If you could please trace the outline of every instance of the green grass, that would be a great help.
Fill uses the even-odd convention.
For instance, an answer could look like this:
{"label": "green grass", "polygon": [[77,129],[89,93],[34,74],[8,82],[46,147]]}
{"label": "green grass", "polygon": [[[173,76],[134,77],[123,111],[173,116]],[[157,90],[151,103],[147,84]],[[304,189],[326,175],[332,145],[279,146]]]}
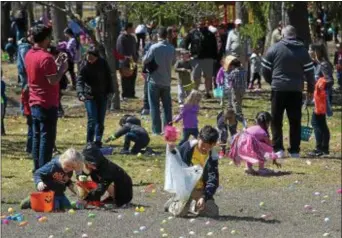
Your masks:
{"label": "green grass", "polygon": [[[243,189],[254,188],[261,189],[285,187],[297,180],[305,182],[306,187],[321,185],[337,185],[341,183],[341,107],[334,106],[335,115],[327,121],[331,132],[331,146],[332,158],[309,159],[313,164],[308,165],[306,159],[287,159],[283,165],[282,171],[289,171],[293,173],[285,176],[265,178],[261,177],[256,177],[252,179],[244,174],[243,167],[236,167],[227,159],[220,160],[219,168],[221,186],[230,189]],[[1,150],[2,194],[3,200],[9,202],[17,194],[21,198],[34,189],[31,170],[34,164],[24,152],[26,140],[26,122],[24,117],[8,116],[5,120],[6,130],[8,135],[2,138]],[[135,184],[155,183],[162,187],[164,179],[164,172],[165,144],[162,137],[152,137],[151,146],[156,150],[164,153],[160,156],[139,158],[132,156],[113,155],[108,157],[124,168],[132,177]],[[86,120],[85,109],[81,108],[66,109],[67,117],[58,120],[57,147],[62,151],[70,147],[74,147],[80,150],[85,146]],[[250,126],[256,113],[261,110],[270,110],[269,92],[246,94],[243,111],[247,118]],[[105,125],[105,138],[118,128],[118,119],[126,112],[136,112],[142,105],[141,100],[134,100],[128,103],[123,103],[121,111],[107,114]],[[203,101],[199,119],[201,128],[205,124],[215,125],[216,116],[220,108],[217,100]],[[14,86],[16,82],[15,67],[7,65],[4,69],[4,74],[8,84],[8,94],[14,100],[18,100],[17,88]],[[308,142],[302,142],[302,151],[303,155],[314,148],[314,137]],[[284,120],[284,134],[285,148],[288,143],[288,127],[287,120]],[[143,121],[144,126],[151,133],[150,121]],[[122,146],[124,140],[120,139],[112,144],[116,146]],[[179,108],[174,107],[175,114]],[[142,82],[138,80],[140,87]]]}

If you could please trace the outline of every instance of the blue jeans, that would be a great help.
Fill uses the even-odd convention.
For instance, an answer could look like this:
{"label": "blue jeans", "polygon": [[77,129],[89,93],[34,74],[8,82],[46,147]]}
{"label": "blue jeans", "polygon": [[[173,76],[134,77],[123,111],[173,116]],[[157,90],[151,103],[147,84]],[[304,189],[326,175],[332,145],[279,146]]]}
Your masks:
{"label": "blue jeans", "polygon": [[107,105],[107,97],[105,96],[97,96],[93,98],[95,99],[87,100],[85,102],[85,106],[87,113],[88,118],[87,129],[87,134],[86,138],[87,142],[94,142],[94,138],[96,142],[101,142],[104,130],[104,124]]}
{"label": "blue jeans", "polygon": [[342,86],[342,71],[336,73],[338,84],[341,88]]}
{"label": "blue jeans", "polygon": [[69,209],[71,208],[71,204],[67,197],[64,194],[59,196],[54,196],[54,210],[62,210]]}
{"label": "blue jeans", "polygon": [[172,121],[172,107],[171,90],[170,86],[162,86],[154,84],[150,82],[148,84],[148,94],[150,107],[150,111],[152,122],[152,132],[156,134],[160,134],[162,131],[162,126],[160,114],[160,99],[161,101],[163,106],[164,112],[164,125],[166,125],[170,122]]}
{"label": "blue jeans", "polygon": [[144,88],[144,92],[143,105],[143,109],[149,110],[150,108],[148,96],[148,82],[145,78]]}
{"label": "blue jeans", "polygon": [[57,107],[53,107],[48,109],[43,108],[37,105],[31,106],[32,124],[32,130],[33,134],[32,143],[32,156],[34,160],[34,169],[36,170],[38,169],[47,163],[52,159],[53,149],[55,142],[56,137],[57,121],[58,120],[57,113]]}
{"label": "blue jeans", "polygon": [[191,135],[197,139],[199,133],[198,128],[183,128],[183,137],[179,144],[179,146],[180,146],[185,143],[189,139]]}
{"label": "blue jeans", "polygon": [[134,133],[130,132],[126,134],[124,144],[124,148],[125,150],[129,150],[130,146],[130,142],[133,141],[134,143],[133,148],[132,146],[131,152],[132,154],[136,154],[140,152],[143,148],[147,147],[148,143],[149,143],[149,139],[147,138],[139,137]]}
{"label": "blue jeans", "polygon": [[327,153],[329,152],[330,132],[327,123],[326,119],[326,115],[318,115],[314,113],[313,112],[312,119],[312,128],[313,126],[316,142],[316,150]]}
{"label": "blue jeans", "polygon": [[27,120],[27,124],[28,128],[27,133],[26,152],[28,153],[32,153],[32,143],[33,135],[32,120],[32,116],[30,115],[28,115],[26,116]]}

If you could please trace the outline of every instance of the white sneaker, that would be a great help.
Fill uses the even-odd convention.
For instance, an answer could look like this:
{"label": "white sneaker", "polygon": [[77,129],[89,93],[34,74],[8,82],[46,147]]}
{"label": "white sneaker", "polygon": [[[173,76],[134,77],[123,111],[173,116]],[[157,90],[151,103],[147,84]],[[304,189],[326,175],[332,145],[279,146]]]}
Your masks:
{"label": "white sneaker", "polygon": [[285,156],[285,154],[283,150],[281,150],[275,153],[278,157],[279,158],[284,158]]}
{"label": "white sneaker", "polygon": [[300,158],[300,154],[298,153],[289,153],[289,157],[294,158]]}

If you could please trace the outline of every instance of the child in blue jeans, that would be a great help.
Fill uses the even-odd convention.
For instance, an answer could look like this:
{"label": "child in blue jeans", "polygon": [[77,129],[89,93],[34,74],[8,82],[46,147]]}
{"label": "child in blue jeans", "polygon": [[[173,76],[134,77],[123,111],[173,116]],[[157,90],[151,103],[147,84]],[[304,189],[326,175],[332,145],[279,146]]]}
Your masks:
{"label": "child in blue jeans", "polygon": [[198,128],[198,120],[199,104],[201,100],[202,96],[200,92],[196,90],[192,90],[190,94],[187,98],[185,104],[181,108],[181,112],[175,118],[173,122],[177,123],[181,120],[183,120],[183,137],[179,145],[180,146],[187,141],[192,134],[196,139],[199,133]]}
{"label": "child in blue jeans", "polygon": [[[34,180],[36,187],[38,191],[54,191],[54,210],[59,211],[67,209],[71,207],[71,205],[68,199],[64,193],[67,187],[69,188],[71,192],[77,195],[72,183],[71,178],[73,174],[73,170],[77,172],[82,171],[84,163],[82,155],[74,149],[70,148],[57,158],[53,159],[42,167],[35,171],[34,176]],[[21,209],[30,208],[30,201],[27,197],[21,204]]]}

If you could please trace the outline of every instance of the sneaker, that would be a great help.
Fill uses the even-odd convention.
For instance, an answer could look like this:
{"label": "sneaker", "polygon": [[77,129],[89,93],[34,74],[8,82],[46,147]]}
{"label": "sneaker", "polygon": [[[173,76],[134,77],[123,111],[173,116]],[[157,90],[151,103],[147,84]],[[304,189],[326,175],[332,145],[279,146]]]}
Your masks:
{"label": "sneaker", "polygon": [[31,207],[30,200],[30,196],[28,196],[28,197],[21,201],[20,205],[20,209],[30,209]]}
{"label": "sneaker", "polygon": [[278,157],[279,158],[284,158],[285,156],[285,154],[283,150],[281,150],[275,153]]}
{"label": "sneaker", "polygon": [[122,149],[120,152],[120,154],[126,155],[130,154],[130,151],[125,149]]}
{"label": "sneaker", "polygon": [[264,168],[262,169],[260,169],[257,171],[258,175],[263,176],[267,176],[275,173],[275,171],[270,169]]}
{"label": "sneaker", "polygon": [[289,157],[292,158],[300,158],[300,154],[298,153],[289,153]]}
{"label": "sneaker", "polygon": [[148,109],[143,109],[141,113],[141,115],[149,115],[150,114],[150,110]]}
{"label": "sneaker", "polygon": [[307,154],[309,157],[320,157],[324,155],[325,154],[321,151],[316,149],[312,151]]}

